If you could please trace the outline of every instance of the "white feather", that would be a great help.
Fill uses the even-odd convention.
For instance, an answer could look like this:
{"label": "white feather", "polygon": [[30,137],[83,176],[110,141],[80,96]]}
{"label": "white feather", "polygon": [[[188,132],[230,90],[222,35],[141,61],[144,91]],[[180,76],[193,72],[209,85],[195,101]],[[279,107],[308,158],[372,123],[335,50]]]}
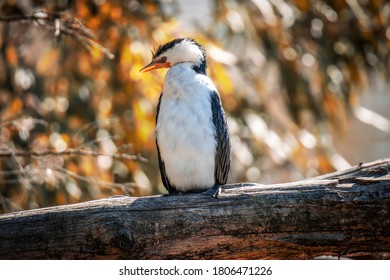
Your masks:
{"label": "white feather", "polygon": [[159,146],[161,156],[165,164],[165,170],[168,178],[173,185],[176,186],[178,191],[184,191],[196,189],[206,189],[212,187],[215,181],[214,176],[214,169],[216,149],[216,144],[214,126],[212,120],[212,115],[210,99],[210,91],[216,90],[214,84],[207,76],[199,74],[192,70],[191,63],[179,63],[170,68],[166,75],[164,85],[157,125],[156,126],[156,135]]}

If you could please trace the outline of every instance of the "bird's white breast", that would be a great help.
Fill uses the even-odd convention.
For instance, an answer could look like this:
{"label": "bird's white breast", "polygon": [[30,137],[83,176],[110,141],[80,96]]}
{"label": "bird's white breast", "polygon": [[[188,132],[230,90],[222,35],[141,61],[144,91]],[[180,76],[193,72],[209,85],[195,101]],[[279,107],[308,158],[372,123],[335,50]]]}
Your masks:
{"label": "bird's white breast", "polygon": [[159,146],[161,158],[163,159],[167,176],[170,182],[176,187],[178,191],[185,191],[191,189],[206,189],[214,186],[214,168],[216,149],[215,131],[212,119],[212,114],[210,96],[210,91],[215,90],[215,86],[207,76],[198,74],[192,70],[189,63],[181,63],[172,67],[167,73],[165,79],[159,114],[156,129],[156,135]]}

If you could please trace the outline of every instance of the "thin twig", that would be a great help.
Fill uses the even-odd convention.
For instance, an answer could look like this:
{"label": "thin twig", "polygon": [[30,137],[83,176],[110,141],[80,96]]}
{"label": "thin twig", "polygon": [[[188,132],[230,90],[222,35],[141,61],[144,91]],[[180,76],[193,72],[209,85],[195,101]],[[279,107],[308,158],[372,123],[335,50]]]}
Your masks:
{"label": "thin twig", "polygon": [[104,126],[113,124],[114,123],[119,122],[120,119],[116,117],[113,117],[115,118],[98,120],[91,122],[90,122],[85,125],[76,131],[72,137],[73,138],[79,137],[77,136],[82,133],[86,134],[91,130],[99,128]]}
{"label": "thin twig", "polygon": [[132,188],[137,186],[137,184],[135,183],[126,183],[122,184],[105,181],[98,180],[94,178],[90,178],[83,176],[71,171],[64,168],[56,168],[55,171],[60,172],[69,176],[79,181],[86,182],[86,183],[99,184],[106,186],[107,186],[120,189],[127,195],[131,195],[129,189],[133,189]]}
{"label": "thin twig", "polygon": [[90,156],[94,157],[101,156],[105,156],[110,157],[114,159],[121,159],[139,161],[143,162],[147,162],[148,160],[140,155],[131,155],[123,153],[114,154],[99,152],[85,150],[75,149],[68,149],[63,151],[57,152],[59,151],[52,151],[48,150],[44,151],[14,151],[6,150],[0,151],[0,157],[6,157],[10,156],[19,157],[34,157],[57,156],[64,156],[68,155],[70,156],[74,155],[83,156]]}
{"label": "thin twig", "polygon": [[108,135],[110,136],[105,136],[99,137],[84,143],[83,144],[79,146],[81,150],[82,149],[85,147],[92,146],[92,145],[101,143],[105,141],[113,140],[117,140],[121,138],[117,135]]}
{"label": "thin twig", "polygon": [[116,56],[114,54],[95,41],[96,37],[92,31],[86,27],[84,25],[79,19],[73,17],[67,13],[63,12],[59,13],[49,13],[44,11],[40,11],[34,13],[30,15],[21,15],[1,16],[0,21],[6,22],[21,21],[33,21],[39,25],[49,30],[54,31],[54,34],[57,38],[61,33],[73,38],[83,45],[83,46],[89,50],[96,48],[103,52],[108,58],[112,59]]}

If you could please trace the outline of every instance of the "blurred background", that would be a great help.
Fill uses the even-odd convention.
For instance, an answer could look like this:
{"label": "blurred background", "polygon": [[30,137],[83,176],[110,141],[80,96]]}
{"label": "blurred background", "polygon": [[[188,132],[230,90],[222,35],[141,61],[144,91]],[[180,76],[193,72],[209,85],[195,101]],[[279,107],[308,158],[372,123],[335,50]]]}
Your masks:
{"label": "blurred background", "polygon": [[232,140],[232,166],[229,183],[249,181],[266,184],[299,180],[366,162],[390,156],[390,54],[390,5],[387,1],[375,0],[310,1],[306,0],[197,1],[171,0],[158,1],[116,0],[57,0],[2,0],[0,7],[0,213],[85,201],[115,195],[141,196],[165,193],[159,175],[154,137],[156,107],[166,70],[139,75],[139,69],[151,60],[151,50],[176,37],[191,36],[205,46],[209,59],[209,74],[219,90],[227,116]]}

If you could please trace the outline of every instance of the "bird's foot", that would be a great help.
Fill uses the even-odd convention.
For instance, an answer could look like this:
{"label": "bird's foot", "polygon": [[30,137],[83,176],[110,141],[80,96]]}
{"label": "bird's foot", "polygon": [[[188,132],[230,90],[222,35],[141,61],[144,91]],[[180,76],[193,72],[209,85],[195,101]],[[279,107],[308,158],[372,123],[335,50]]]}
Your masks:
{"label": "bird's foot", "polygon": [[216,198],[219,198],[220,195],[222,190],[222,186],[217,184],[215,185],[214,186],[201,194],[209,196]]}

